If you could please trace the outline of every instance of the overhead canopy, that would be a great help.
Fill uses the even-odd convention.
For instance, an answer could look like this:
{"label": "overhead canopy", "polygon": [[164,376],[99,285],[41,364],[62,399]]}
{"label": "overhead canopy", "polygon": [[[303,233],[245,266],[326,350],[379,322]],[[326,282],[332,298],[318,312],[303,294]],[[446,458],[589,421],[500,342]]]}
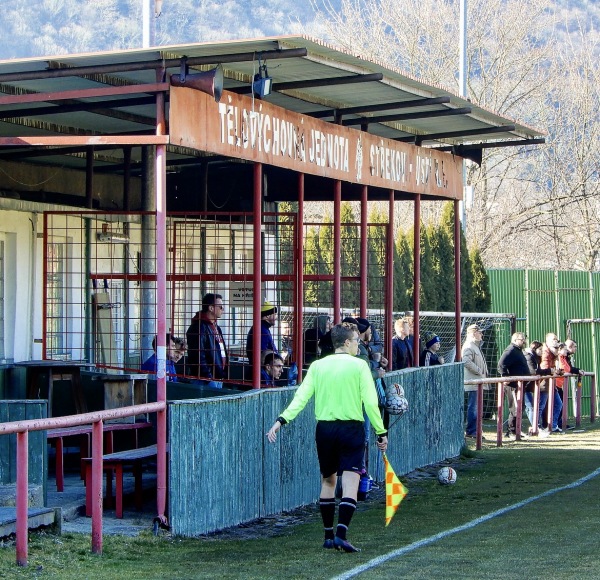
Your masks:
{"label": "overhead canopy", "polygon": [[[211,69],[220,63],[224,69],[224,90],[250,95],[251,83],[261,62],[267,64],[269,76],[273,78],[273,91],[265,100],[289,111],[366,131],[373,135],[423,146],[437,148],[475,159],[482,147],[541,143],[545,133],[491,112],[436,86],[427,85],[381,64],[372,62],[303,36],[285,36],[252,40],[172,46],[148,49],[4,61],[0,61],[0,137],[59,136],[154,135],[156,123],[156,93],[164,91],[168,103],[168,77],[179,72],[182,57],[187,57],[190,73]],[[1,142],[0,159],[10,159],[80,168],[85,168],[84,147],[78,139],[62,148],[13,147]],[[99,141],[95,146],[95,171],[122,171],[123,148],[102,145]],[[194,163],[205,153],[169,144],[167,165],[173,167]],[[166,66],[166,76],[157,80],[157,72]],[[139,151],[133,154],[134,163],[139,161]]]}

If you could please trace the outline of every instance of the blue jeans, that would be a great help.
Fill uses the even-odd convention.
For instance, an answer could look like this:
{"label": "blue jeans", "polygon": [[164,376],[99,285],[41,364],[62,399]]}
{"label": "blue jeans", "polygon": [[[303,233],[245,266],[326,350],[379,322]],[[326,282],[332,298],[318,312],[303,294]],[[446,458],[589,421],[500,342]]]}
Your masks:
{"label": "blue jeans", "polygon": [[221,389],[223,388],[223,382],[219,381],[212,381],[206,380],[196,379],[190,382],[190,384],[198,385],[200,386],[204,386]]}
{"label": "blue jeans", "polygon": [[[533,428],[535,422],[533,416],[533,405],[534,403],[533,398],[534,392],[525,392],[525,403],[527,416],[530,423]],[[537,422],[538,426],[541,427],[541,422],[539,419],[542,415],[546,407],[548,397],[548,393],[545,391],[540,391],[539,412]]]}
{"label": "blue jeans", "polygon": [[467,419],[466,434],[470,436],[475,436],[477,427],[477,399],[478,391],[468,391]]}
{"label": "blue jeans", "polygon": [[554,403],[552,425],[552,431],[558,427],[558,423],[562,410],[563,404],[562,399],[557,388],[554,391]]}

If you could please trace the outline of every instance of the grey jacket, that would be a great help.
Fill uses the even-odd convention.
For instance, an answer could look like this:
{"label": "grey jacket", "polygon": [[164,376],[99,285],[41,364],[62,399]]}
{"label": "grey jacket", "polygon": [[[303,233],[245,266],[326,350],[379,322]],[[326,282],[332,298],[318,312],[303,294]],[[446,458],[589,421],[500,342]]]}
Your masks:
{"label": "grey jacket", "polygon": [[[479,341],[467,339],[463,345],[462,350],[462,360],[464,364],[464,380],[475,380],[488,377],[488,371],[486,362],[479,345]],[[464,385],[465,391],[477,391],[477,385]],[[484,385],[485,390],[489,388],[489,385]]]}

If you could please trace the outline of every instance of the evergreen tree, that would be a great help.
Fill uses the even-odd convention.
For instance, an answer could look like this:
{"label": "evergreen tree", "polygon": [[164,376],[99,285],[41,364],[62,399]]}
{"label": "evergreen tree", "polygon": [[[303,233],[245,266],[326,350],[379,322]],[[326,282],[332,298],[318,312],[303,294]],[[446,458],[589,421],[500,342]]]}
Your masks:
{"label": "evergreen tree", "polygon": [[[460,262],[461,284],[461,310],[467,312],[473,311],[474,305],[472,264],[469,255],[466,239],[462,227],[460,230]],[[443,228],[449,241],[448,245],[451,249],[452,255],[449,261],[451,270],[446,273],[448,284],[448,291],[451,297],[449,304],[444,310],[449,311],[453,311],[455,306],[454,299],[454,206],[453,202],[447,202],[444,206],[441,220]]]}
{"label": "evergreen tree", "polygon": [[[360,242],[359,237],[360,229],[355,225],[343,225],[346,224],[355,224],[356,220],[351,206],[348,202],[343,202],[341,207],[341,277],[360,277]],[[359,307],[359,303],[360,282],[357,280],[349,283],[343,282],[341,288],[341,304],[342,308],[353,309]]]}
{"label": "evergreen tree", "polygon": [[[432,279],[432,267],[430,242],[425,227],[421,227],[420,230],[420,292],[419,294],[421,310],[430,310],[435,300],[435,288]],[[408,235],[408,242],[411,254],[414,256],[414,228],[410,229]],[[412,279],[414,280],[414,261],[411,262],[410,273]],[[414,296],[414,285],[411,292]]]}
{"label": "evergreen tree", "polygon": [[[319,228],[318,240],[320,261],[318,263],[318,275],[324,275],[333,276],[333,224],[330,216],[326,215],[323,220],[323,224]],[[330,280],[318,282],[318,305],[330,308],[333,303],[333,282]]]}
{"label": "evergreen tree", "polygon": [[[293,214],[297,212],[297,202],[281,202],[278,207],[279,216],[277,216],[278,224],[277,232],[278,240],[278,244],[277,248],[279,253],[276,265],[278,272],[282,274],[293,274],[296,265],[295,260],[295,220]],[[283,282],[278,284],[279,296],[278,301],[280,305],[285,305],[289,306],[293,305],[293,282]]]}
{"label": "evergreen tree", "polygon": [[386,261],[387,257],[386,246],[387,228],[388,230],[387,220],[385,216],[381,211],[374,207],[371,212],[368,220],[370,224],[377,224],[375,225],[370,225],[368,229],[368,308],[383,309],[385,300],[386,281]]}
{"label": "evergreen tree", "polygon": [[[305,275],[312,275],[319,274],[322,262],[322,258],[320,254],[319,239],[319,235],[315,228],[310,227],[307,232],[305,239],[304,250],[304,271]],[[319,305],[319,282],[311,280],[306,280],[304,284],[304,299],[305,305],[314,307]]]}
{"label": "evergreen tree", "polygon": [[447,224],[443,221],[438,227],[432,227],[430,232],[435,285],[437,290],[436,295],[436,305],[435,310],[444,311],[451,311],[455,309],[454,282],[454,251],[453,230],[448,231]]}
{"label": "evergreen tree", "polygon": [[396,235],[394,247],[395,256],[394,261],[394,299],[393,310],[402,312],[408,310],[412,310],[413,305],[412,301],[413,283],[412,273],[413,265],[412,254],[407,237],[403,232],[399,230]]}
{"label": "evergreen tree", "polygon": [[472,311],[476,312],[491,312],[491,294],[489,284],[489,278],[479,250],[476,246],[471,249],[470,258],[473,280],[472,286],[474,299]]}

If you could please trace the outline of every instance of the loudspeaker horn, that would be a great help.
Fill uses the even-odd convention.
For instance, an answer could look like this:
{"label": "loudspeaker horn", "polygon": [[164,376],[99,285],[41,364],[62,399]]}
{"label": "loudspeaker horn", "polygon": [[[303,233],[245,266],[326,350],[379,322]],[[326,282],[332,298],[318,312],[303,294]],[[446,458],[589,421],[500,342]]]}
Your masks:
{"label": "loudspeaker horn", "polygon": [[223,69],[220,64],[215,68],[208,71],[194,74],[187,74],[187,65],[182,62],[182,70],[180,74],[173,74],[170,78],[170,84],[173,86],[190,88],[201,91],[213,97],[219,103],[223,90]]}

